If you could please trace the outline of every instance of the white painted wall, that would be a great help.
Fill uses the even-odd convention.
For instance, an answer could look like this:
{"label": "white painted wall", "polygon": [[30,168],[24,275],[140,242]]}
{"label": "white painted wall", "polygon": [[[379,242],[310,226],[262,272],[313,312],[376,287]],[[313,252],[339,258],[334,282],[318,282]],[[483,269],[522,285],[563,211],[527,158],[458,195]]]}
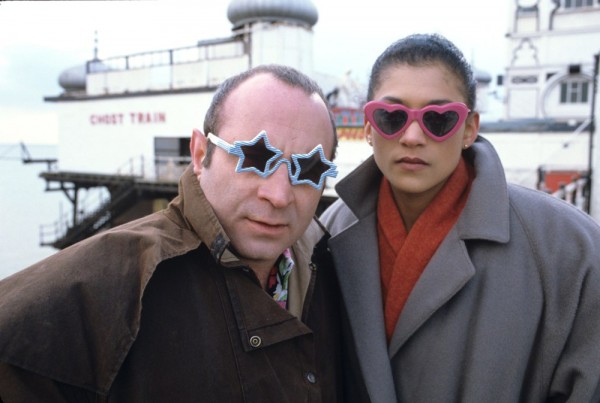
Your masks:
{"label": "white painted wall", "polygon": [[63,171],[76,171],[115,174],[119,168],[125,168],[131,160],[139,161],[142,154],[149,170],[154,158],[154,137],[189,137],[194,127],[202,129],[205,112],[212,97],[212,93],[199,93],[95,100],[76,102],[63,102],[57,105],[59,116],[59,168]]}
{"label": "white painted wall", "polygon": [[287,65],[295,68],[310,76],[313,76],[313,33],[311,29],[299,26],[284,24],[260,23],[256,23],[252,25],[251,50],[251,63],[252,67],[263,64],[277,63]]}

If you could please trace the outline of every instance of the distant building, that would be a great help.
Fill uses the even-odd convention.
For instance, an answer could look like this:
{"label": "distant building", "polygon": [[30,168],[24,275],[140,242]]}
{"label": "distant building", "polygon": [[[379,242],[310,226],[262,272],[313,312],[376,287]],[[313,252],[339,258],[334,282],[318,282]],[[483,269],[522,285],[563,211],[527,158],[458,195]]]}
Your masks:
{"label": "distant building", "polygon": [[192,46],[126,55],[104,59],[95,57],[84,65],[69,69],[62,73],[58,81],[65,91],[61,95],[45,97],[45,101],[56,103],[59,120],[59,165],[61,170],[70,170],[106,173],[127,172],[139,173],[143,155],[146,176],[154,174],[164,178],[178,178],[180,170],[173,170],[173,165],[184,165],[184,161],[176,159],[189,157],[189,139],[193,125],[201,128],[206,110],[217,86],[228,77],[258,65],[268,63],[287,64],[313,77],[313,27],[318,19],[317,9],[310,0],[231,0],[228,9],[228,17],[232,25],[232,36],[224,38],[201,40]]}
{"label": "distant building", "polygon": [[589,212],[591,152],[591,124],[595,57],[600,51],[600,2],[596,0],[515,0],[510,3],[511,7],[506,38],[507,42],[506,73],[502,78],[500,94],[504,105],[504,116],[501,120],[484,122],[481,131],[496,147],[503,162],[508,179],[526,186],[538,188],[568,199]]}
{"label": "distant building", "polygon": [[60,218],[56,227],[42,230],[42,244],[62,248],[100,231],[155,211],[176,195],[178,178],[190,161],[189,140],[193,127],[202,128],[205,113],[218,85],[229,77],[260,64],[277,63],[294,67],[317,80],[327,93],[333,93],[337,79],[313,72],[313,27],[318,21],[318,11],[310,0],[231,0],[228,9],[228,18],[232,25],[232,33],[230,37],[200,40],[193,46],[140,53],[102,59],[95,57],[83,65],[67,69],[58,78],[64,91],[56,96],[47,96],[45,100],[56,104],[59,124],[58,170],[42,173],[49,190],[63,191],[73,204],[71,214]]}
{"label": "distant building", "polygon": [[[58,79],[64,92],[44,99],[56,105],[59,124],[58,169],[43,173],[48,190],[63,191],[74,206],[69,216],[60,217],[57,227],[42,231],[42,244],[62,248],[95,233],[159,209],[176,194],[179,175],[190,161],[189,138],[193,127],[202,127],[205,112],[218,85],[227,77],[264,63],[288,64],[314,78],[324,90],[334,110],[340,144],[336,160],[340,174],[338,178],[327,182],[321,209],[335,198],[333,187],[338,180],[371,155],[371,148],[364,142],[362,105],[365,101],[366,83],[356,82],[349,73],[344,77],[331,77],[313,70],[313,27],[318,21],[318,11],[310,0],[230,0],[227,16],[232,25],[231,37],[204,39],[191,46],[100,59],[97,55],[85,64],[65,70]],[[594,54],[600,50],[600,0],[515,0],[508,25],[506,73],[496,92],[490,89],[492,76],[475,68],[478,101],[476,107],[482,115],[482,132],[498,150],[509,181],[554,192],[563,191],[562,196],[581,206],[581,190],[586,188],[590,161],[588,157],[590,137],[586,134],[592,103]],[[505,107],[502,119],[487,110],[495,110],[498,103]],[[566,184],[574,180],[576,193],[564,191]]]}
{"label": "distant building", "polygon": [[506,89],[506,120],[525,118],[550,119],[559,122],[583,123],[590,117],[592,95],[594,55],[600,51],[600,2],[596,0],[517,0],[511,2],[513,21],[507,36],[508,40],[508,61],[504,85]]}

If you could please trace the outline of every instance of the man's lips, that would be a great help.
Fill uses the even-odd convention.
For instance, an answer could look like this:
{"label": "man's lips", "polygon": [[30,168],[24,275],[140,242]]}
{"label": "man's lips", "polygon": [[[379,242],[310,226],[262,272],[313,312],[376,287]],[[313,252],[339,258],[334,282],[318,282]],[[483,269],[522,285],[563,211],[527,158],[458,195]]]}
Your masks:
{"label": "man's lips", "polygon": [[285,228],[287,225],[283,223],[269,220],[268,219],[254,218],[249,218],[246,219],[255,227],[261,230],[270,231],[279,231]]}

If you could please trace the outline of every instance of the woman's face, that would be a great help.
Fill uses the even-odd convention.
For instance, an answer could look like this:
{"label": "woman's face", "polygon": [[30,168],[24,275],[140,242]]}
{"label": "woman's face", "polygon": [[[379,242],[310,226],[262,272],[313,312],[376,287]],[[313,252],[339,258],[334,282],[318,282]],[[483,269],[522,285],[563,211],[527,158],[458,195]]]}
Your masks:
{"label": "woman's face", "polygon": [[[479,126],[479,117],[477,113],[472,112],[454,135],[439,143],[425,134],[416,120],[409,124],[403,133],[393,139],[385,139],[366,121],[365,132],[368,140],[372,143],[375,160],[379,168],[391,184],[396,202],[412,200],[425,204],[429,203],[441,188],[457,166],[464,146],[470,146],[475,140]],[[382,72],[379,85],[374,93],[373,100],[394,104],[400,104],[413,109],[419,109],[429,105],[442,105],[452,102],[466,102],[466,97],[461,90],[461,81],[441,63],[427,65],[415,66],[400,64],[388,67]]]}

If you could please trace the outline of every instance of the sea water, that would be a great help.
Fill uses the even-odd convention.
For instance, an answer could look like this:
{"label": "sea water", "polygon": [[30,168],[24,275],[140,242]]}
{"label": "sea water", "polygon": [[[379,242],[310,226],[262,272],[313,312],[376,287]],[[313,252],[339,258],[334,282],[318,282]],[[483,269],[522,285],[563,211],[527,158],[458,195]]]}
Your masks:
{"label": "sea water", "polygon": [[[62,191],[46,191],[46,182],[38,176],[49,168],[44,163],[26,164],[22,162],[23,151],[19,143],[0,145],[0,280],[56,252],[54,248],[40,245],[42,226],[48,227],[58,220],[61,211],[66,212],[71,211],[71,204]],[[58,150],[58,145],[26,145],[29,155],[34,159],[56,158]]]}

